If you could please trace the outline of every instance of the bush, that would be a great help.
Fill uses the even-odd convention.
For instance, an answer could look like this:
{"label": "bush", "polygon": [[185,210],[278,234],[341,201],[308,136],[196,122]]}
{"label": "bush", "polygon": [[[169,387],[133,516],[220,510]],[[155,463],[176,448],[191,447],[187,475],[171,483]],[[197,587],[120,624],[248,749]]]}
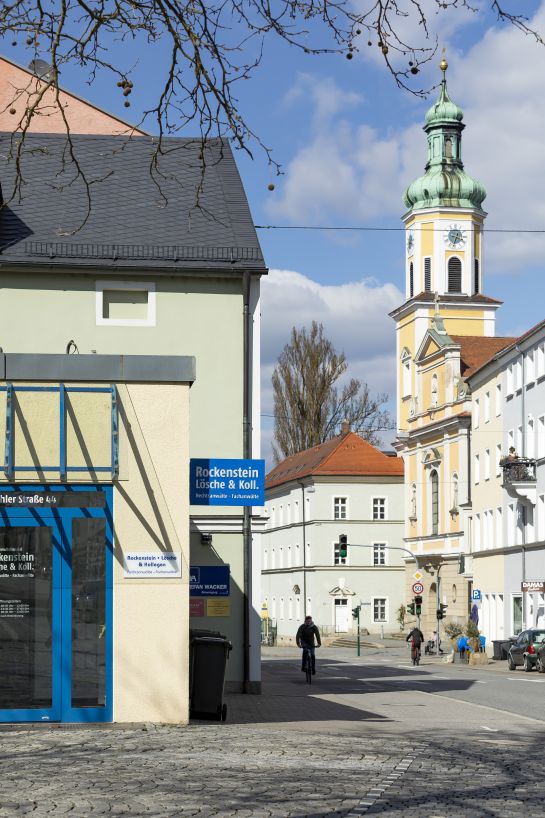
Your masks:
{"label": "bush", "polygon": [[445,626],[444,630],[447,635],[450,639],[454,639],[458,637],[463,634],[463,628],[459,624],[454,622],[450,622]]}
{"label": "bush", "polygon": [[478,627],[470,618],[466,625],[464,630],[465,634],[468,638],[478,638],[480,634]]}

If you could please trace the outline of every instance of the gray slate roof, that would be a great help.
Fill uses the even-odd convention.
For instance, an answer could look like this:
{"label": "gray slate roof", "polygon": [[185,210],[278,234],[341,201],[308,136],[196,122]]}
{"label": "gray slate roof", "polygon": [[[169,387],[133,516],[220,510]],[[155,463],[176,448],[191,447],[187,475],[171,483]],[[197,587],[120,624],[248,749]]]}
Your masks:
{"label": "gray slate roof", "polygon": [[0,135],[0,154],[3,159],[0,175],[4,204],[0,211],[0,265],[25,264],[55,266],[82,266],[169,270],[175,273],[189,270],[266,271],[265,265],[241,180],[229,144],[218,139],[209,140],[205,152],[206,166],[199,208],[195,206],[197,190],[202,181],[199,157],[200,139],[164,138],[156,167],[152,167],[152,158],[157,148],[157,137],[137,136],[130,139],[123,136],[71,135],[75,157],[90,185],[91,211],[89,219],[82,225],[87,213],[86,186],[78,175],[64,134],[27,134],[22,161],[23,184],[21,194],[12,197],[15,175],[15,161],[10,156],[12,135],[4,133]]}

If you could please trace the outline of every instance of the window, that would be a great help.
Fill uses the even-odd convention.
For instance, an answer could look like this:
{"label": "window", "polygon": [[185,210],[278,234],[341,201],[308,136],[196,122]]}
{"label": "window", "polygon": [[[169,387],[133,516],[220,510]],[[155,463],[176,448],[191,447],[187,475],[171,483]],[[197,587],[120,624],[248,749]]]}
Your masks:
{"label": "window", "polygon": [[292,549],[291,545],[287,545],[287,568],[292,567]]}
{"label": "window", "polygon": [[431,380],[431,407],[436,407],[438,404],[438,378],[437,374],[433,374]]}
{"label": "window", "polygon": [[462,264],[460,258],[456,257],[451,257],[448,261],[448,268],[447,272],[448,280],[448,293],[460,293],[462,290]]}
{"label": "window", "polygon": [[281,546],[279,547],[278,562],[279,563],[278,566],[279,568],[283,568],[283,547]]}
{"label": "window", "polygon": [[537,350],[537,359],[536,374],[538,378],[542,377],[545,373],[545,344],[541,344]]}
{"label": "window", "polygon": [[287,503],[286,510],[286,525],[290,525],[291,523],[291,503]]}
{"label": "window", "polygon": [[490,393],[486,392],[484,396],[483,409],[484,418],[484,422],[487,423],[490,421]]}
{"label": "window", "polygon": [[148,282],[100,281],[96,281],[96,326],[156,326],[156,297],[155,284]]}
{"label": "window", "polygon": [[480,514],[476,512],[474,519],[474,538],[473,536],[474,544],[474,551],[481,551],[481,521]]}
{"label": "window", "polygon": [[386,565],[386,543],[373,543],[373,565]]}
{"label": "window", "polygon": [[459,499],[458,495],[459,489],[459,484],[458,477],[457,473],[453,473],[452,478],[452,503],[451,510],[458,510]]}
{"label": "window", "polygon": [[524,451],[524,455],[529,458],[534,458],[535,454],[535,442],[534,425],[534,421],[533,417],[529,415],[527,419],[526,440],[526,446]]}
{"label": "window", "polygon": [[430,474],[431,492],[431,509],[432,529],[431,533],[435,535],[438,533],[439,525],[439,478],[436,470],[432,470]]}
{"label": "window", "polygon": [[514,504],[510,503],[508,506],[507,523],[507,540],[506,545],[508,546],[514,544],[515,538],[515,517]]}
{"label": "window", "polygon": [[500,463],[502,456],[502,449],[501,444],[497,444],[496,447],[496,476],[501,476],[502,469],[501,468]]}
{"label": "window", "polygon": [[295,544],[295,560],[294,565],[298,566],[301,565],[301,555],[300,553],[301,549],[299,544]]}
{"label": "window", "polygon": [[506,371],[506,396],[508,397],[512,395],[514,390],[514,379],[513,366],[514,365],[510,364]]}
{"label": "window", "polygon": [[515,443],[514,442],[514,430],[510,430],[508,431],[507,440],[507,446],[508,452],[510,448],[514,447]]}
{"label": "window", "polygon": [[478,397],[474,400],[473,423],[474,428],[478,428],[480,420],[480,403]]}
{"label": "window", "polygon": [[386,598],[373,598],[373,622],[387,622],[387,602]]}
{"label": "window", "polygon": [[273,596],[271,602],[271,611],[270,611],[272,619],[276,619],[277,615],[277,606],[276,597]]}
{"label": "window", "polygon": [[490,450],[485,448],[483,466],[484,476],[484,480],[490,480]]}
{"label": "window", "polygon": [[402,377],[403,397],[411,396],[411,363],[410,358],[404,358],[402,364]]}
{"label": "window", "polygon": [[525,360],[526,364],[526,385],[533,383],[535,380],[535,369],[534,352],[535,351],[531,350],[527,352]]}
{"label": "window", "polygon": [[409,297],[413,298],[414,294],[414,266],[413,262],[410,263],[409,272]]}
{"label": "window", "polygon": [[502,388],[501,383],[496,383],[496,400],[495,413],[497,417],[501,415],[502,407],[501,408],[502,394]]}
{"label": "window", "polygon": [[538,498],[537,519],[537,537],[540,541],[545,539],[545,494],[541,494]]}
{"label": "window", "polygon": [[342,520],[347,519],[347,497],[334,497],[334,520]]}
{"label": "window", "polygon": [[540,458],[545,457],[545,416],[541,416],[538,418],[537,437],[537,457]]}
{"label": "window", "polygon": [[386,498],[373,498],[373,520],[386,520]]}
{"label": "window", "polygon": [[517,427],[517,431],[516,444],[517,454],[520,456],[523,450],[523,429],[522,425]]}
{"label": "window", "polygon": [[475,455],[474,456],[474,483],[477,484],[480,482],[480,458],[478,454],[477,454]]}
{"label": "window", "polygon": [[340,554],[340,545],[337,541],[333,545],[333,565],[347,565],[347,556],[341,557]]}
{"label": "window", "polygon": [[474,263],[474,294],[478,294],[480,291],[480,285],[479,264],[479,260],[475,258]]}
{"label": "window", "polygon": [[431,258],[427,256],[424,260],[424,290],[427,292],[431,292],[432,287],[431,280]]}
{"label": "window", "polygon": [[535,541],[534,509],[535,508],[531,505],[529,503],[525,509],[525,517],[524,521],[525,527],[525,542],[530,543]]}
{"label": "window", "polygon": [[515,388],[518,392],[522,387],[522,363],[520,357],[516,362],[514,367],[515,381]]}
{"label": "window", "polygon": [[495,539],[494,548],[501,548],[503,544],[502,514],[502,508],[498,507],[496,510],[495,531]]}

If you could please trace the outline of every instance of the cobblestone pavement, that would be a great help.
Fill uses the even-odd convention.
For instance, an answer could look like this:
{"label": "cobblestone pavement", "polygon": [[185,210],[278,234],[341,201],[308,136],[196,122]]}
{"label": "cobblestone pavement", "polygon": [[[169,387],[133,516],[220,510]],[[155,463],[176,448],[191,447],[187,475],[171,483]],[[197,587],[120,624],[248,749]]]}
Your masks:
{"label": "cobblestone pavement", "polygon": [[513,729],[499,732],[478,730],[476,723],[454,725],[442,732],[418,731],[414,736],[370,712],[308,695],[305,685],[282,692],[282,682],[277,671],[262,697],[232,696],[230,723],[196,722],[187,727],[6,727],[0,731],[0,818],[20,816],[120,816],[169,818],[175,816],[212,816],[254,818],[389,816],[399,818],[501,818],[542,816],[545,792],[543,766],[543,725],[519,722]]}

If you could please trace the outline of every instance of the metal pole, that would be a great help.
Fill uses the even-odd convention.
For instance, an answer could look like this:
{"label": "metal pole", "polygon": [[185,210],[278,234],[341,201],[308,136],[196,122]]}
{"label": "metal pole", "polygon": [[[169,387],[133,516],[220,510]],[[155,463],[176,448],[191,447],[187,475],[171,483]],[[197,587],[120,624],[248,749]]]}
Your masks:
{"label": "metal pole", "polygon": [[440,638],[440,621],[437,615],[440,609],[440,571],[443,565],[440,565],[437,570],[436,597],[436,635],[436,655],[439,656]]}
{"label": "metal pole", "polygon": [[360,657],[361,653],[360,629],[360,622],[361,602],[359,607],[358,605],[357,618],[357,656]]}
{"label": "metal pole", "polygon": [[307,602],[307,588],[306,565],[306,532],[305,487],[303,482],[298,481],[302,490],[302,532],[303,574],[303,616],[306,616],[307,612],[306,608]]}
{"label": "metal pole", "polygon": [[[250,611],[252,603],[251,582],[252,554],[251,508],[246,506],[243,509],[243,692],[248,693],[250,689],[250,670],[251,656],[250,633]],[[251,458],[252,452],[251,427],[251,365],[250,314],[249,304],[250,296],[250,273],[246,269],[243,273],[243,457],[247,459]]]}

